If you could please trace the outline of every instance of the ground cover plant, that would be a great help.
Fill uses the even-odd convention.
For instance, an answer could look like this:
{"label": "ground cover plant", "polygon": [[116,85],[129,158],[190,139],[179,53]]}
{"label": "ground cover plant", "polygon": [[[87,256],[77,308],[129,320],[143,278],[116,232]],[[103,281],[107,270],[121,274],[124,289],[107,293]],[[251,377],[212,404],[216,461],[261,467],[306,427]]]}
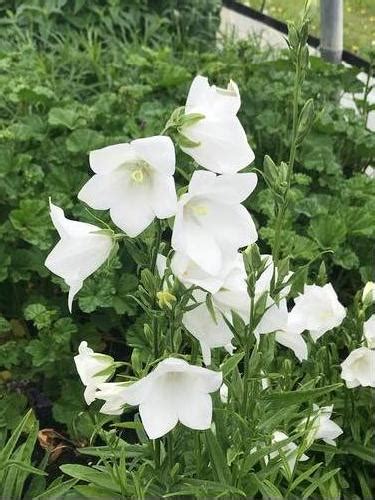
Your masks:
{"label": "ground cover plant", "polygon": [[[160,33],[145,40],[116,43],[118,32],[105,44],[104,32],[71,31],[44,51],[38,50],[39,35],[4,41],[2,81],[8,86],[2,105],[3,135],[2,228],[5,271],[1,289],[3,390],[1,410],[4,444],[14,429],[1,459],[7,466],[1,482],[14,497],[45,495],[121,496],[174,495],[207,496],[231,495],[296,496],[369,496],[372,463],[369,389],[343,389],[339,364],[361,344],[363,331],[371,332],[371,289],[362,295],[362,289],[371,276],[370,240],[373,236],[373,181],[362,173],[371,160],[373,136],[365,129],[363,116],[337,109],[337,89],[358,91],[363,87],[352,70],[332,68],[312,58],[304,83],[295,96],[295,49],[272,62],[251,43],[234,44],[227,40],[220,50],[212,44],[206,54],[192,45],[177,49],[160,47]],[[222,317],[213,293],[207,294],[205,303],[198,306],[207,315],[195,320],[191,291],[172,263],[170,250],[172,221],[155,222],[136,239],[128,225],[115,229],[116,216],[92,210],[99,207],[82,193],[90,176],[85,165],[88,151],[166,132],[176,141],[176,170],[174,176],[179,196],[183,196],[192,175],[198,174],[197,164],[207,168],[207,156],[198,155],[200,136],[177,133],[186,120],[181,109],[163,130],[175,107],[184,105],[191,82],[199,72],[225,88],[231,76],[240,86],[242,102],[240,117],[256,156],[249,174],[230,174],[258,176],[258,185],[246,204],[255,220],[260,239],[244,253],[249,290],[267,269],[273,275],[267,292],[252,311],[258,318],[250,323],[240,313]],[[120,381],[143,379],[167,355],[196,365],[209,361],[210,343],[196,329],[204,322],[214,325],[219,321],[224,339],[235,335],[233,357],[221,349],[213,350],[210,368],[217,383],[220,371],[228,388],[214,395],[214,428],[201,432],[185,429],[181,424],[165,438],[149,440],[134,406],[126,406],[124,418],[107,417],[97,412],[104,402],[96,401],[88,410],[73,359],[81,343],[79,359],[102,361],[109,372],[98,373],[104,383],[117,367]],[[340,328],[309,344],[309,357],[300,365],[292,352],[275,345],[275,333],[261,334],[259,349],[252,333],[271,297],[279,304],[282,280],[290,269],[295,271],[289,298],[303,292],[305,281],[322,286],[330,280],[348,312]],[[102,268],[84,282],[69,316],[63,280],[50,275],[43,264],[57,238],[48,215],[48,196],[52,196],[54,224],[64,221],[57,205],[70,212],[68,218],[115,230],[115,248],[104,247]],[[279,176],[288,172],[286,165],[294,140],[288,122],[312,95],[315,110],[306,122],[312,128],[294,153],[294,172],[288,196]],[[311,441],[318,423],[329,421],[330,405],[334,405],[332,418],[343,430],[336,447]],[[27,398],[45,428],[38,438],[47,450],[46,458],[31,453],[38,424],[30,414],[20,421]],[[309,461],[287,466],[289,449],[300,458],[307,449]],[[97,371],[94,363],[94,371],[81,375],[92,395],[96,388],[88,381]],[[47,261],[47,266],[77,288],[64,271]],[[126,364],[116,367],[109,358],[93,355],[89,347]],[[113,239],[106,230],[91,236],[109,243]],[[141,183],[146,174],[141,167],[134,170],[134,180]],[[265,255],[272,252],[279,271],[277,276]],[[157,265],[158,253],[165,255],[166,274]],[[34,429],[26,444],[21,442],[24,430]],[[38,72],[27,73],[32,56]],[[76,194],[80,195],[92,208],[77,203]],[[351,259],[340,259],[340,250],[349,251]],[[305,357],[302,345],[293,347],[301,358]],[[65,463],[62,477],[55,460]],[[306,201],[310,211],[298,207]],[[201,112],[192,117],[199,124]],[[337,216],[337,202],[344,212]],[[312,403],[325,408],[321,414]],[[20,463],[16,473],[9,466]],[[86,467],[98,460],[98,468]],[[365,343],[372,348],[370,333]],[[334,312],[342,319],[339,305]],[[181,149],[196,158],[196,164]],[[360,378],[362,385],[373,382]],[[246,162],[252,161],[245,149]]]}

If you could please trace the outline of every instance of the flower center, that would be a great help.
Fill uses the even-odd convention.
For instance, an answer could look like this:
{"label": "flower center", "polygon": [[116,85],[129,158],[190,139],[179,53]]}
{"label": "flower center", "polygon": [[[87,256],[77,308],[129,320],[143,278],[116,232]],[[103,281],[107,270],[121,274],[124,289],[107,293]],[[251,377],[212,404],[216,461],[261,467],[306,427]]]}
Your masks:
{"label": "flower center", "polygon": [[131,175],[132,180],[136,183],[142,183],[144,179],[144,174],[143,169],[139,168],[141,169],[134,170]]}
{"label": "flower center", "polygon": [[190,206],[190,207],[194,215],[199,216],[204,216],[208,214],[209,212],[209,210],[207,206],[203,204],[194,204]]}
{"label": "flower center", "polygon": [[331,312],[329,311],[325,311],[321,312],[319,316],[322,321],[328,320],[331,316]]}
{"label": "flower center", "polygon": [[130,176],[132,181],[136,184],[141,184],[145,183],[148,179],[150,175],[150,165],[146,162],[142,160],[141,160],[136,162],[136,163],[132,165]]}

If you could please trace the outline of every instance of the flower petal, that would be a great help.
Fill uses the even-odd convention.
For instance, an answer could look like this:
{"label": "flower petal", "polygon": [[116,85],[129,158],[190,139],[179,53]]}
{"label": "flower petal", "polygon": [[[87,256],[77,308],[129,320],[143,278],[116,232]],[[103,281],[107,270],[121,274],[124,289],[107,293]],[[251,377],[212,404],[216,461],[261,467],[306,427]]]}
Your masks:
{"label": "flower petal", "polygon": [[96,150],[91,151],[89,156],[90,166],[93,171],[98,174],[108,174],[125,163],[136,161],[137,157],[134,151],[128,143],[122,143],[109,146]]}
{"label": "flower petal", "polygon": [[87,181],[78,194],[78,199],[84,202],[91,207],[98,210],[107,210],[113,205],[121,202],[124,196],[124,189],[128,189],[130,182],[129,173],[124,169],[115,169],[106,175],[95,175]]}
{"label": "flower petal", "polygon": [[176,214],[177,206],[177,198],[174,179],[172,176],[168,176],[155,174],[152,179],[151,204],[153,210],[156,216],[160,219],[165,219],[173,216]]}
{"label": "flower petal", "polygon": [[186,383],[185,390],[181,391],[178,401],[177,412],[179,421],[186,426],[192,429],[201,430],[209,429],[212,421],[212,400],[210,395],[189,390],[188,386]]}
{"label": "flower petal", "polygon": [[149,394],[148,398],[139,405],[139,412],[145,431],[150,439],[156,439],[161,437],[166,434],[175,427],[178,422],[178,418],[174,391],[171,391],[169,384],[164,384],[161,378],[158,384],[155,384],[153,391]]}
{"label": "flower petal", "polygon": [[155,136],[132,140],[131,145],[140,157],[152,166],[160,174],[171,176],[175,171],[175,151],[173,141],[167,136]]}
{"label": "flower petal", "polygon": [[254,173],[225,174],[216,176],[214,189],[216,198],[223,203],[228,204],[243,203],[254,190],[257,184],[257,175]]}
{"label": "flower petal", "polygon": [[308,358],[308,354],[307,345],[302,335],[303,334],[291,332],[280,331],[276,333],[275,340],[280,344],[292,350],[300,362]]}
{"label": "flower petal", "polygon": [[222,382],[223,377],[221,372],[214,371],[206,368],[200,367],[193,365],[189,365],[189,373],[191,376],[191,385],[198,391],[206,393],[210,393],[214,392],[219,389]]}
{"label": "flower petal", "polygon": [[207,355],[207,348],[224,347],[229,344],[234,336],[219,312],[217,312],[216,323],[213,319],[205,304],[201,304],[183,315],[182,322],[184,326],[204,347],[202,350],[205,364],[210,364],[210,356]]}
{"label": "flower petal", "polygon": [[145,230],[151,223],[154,219],[155,216],[150,204],[149,193],[145,190],[137,190],[129,189],[120,203],[113,205],[110,210],[110,215],[113,222],[129,236],[133,238],[137,236]]}
{"label": "flower petal", "polygon": [[197,265],[210,274],[214,275],[220,272],[223,262],[223,256],[219,246],[209,232],[199,225],[190,217],[183,218],[183,209],[177,212],[172,235],[172,247],[176,250],[184,253],[190,257]]}
{"label": "flower petal", "polygon": [[214,118],[207,118],[200,120],[189,126],[183,128],[183,133],[191,140],[200,144],[197,146],[191,147],[181,146],[182,150],[193,158],[198,164],[207,169],[217,173],[235,173],[249,165],[253,161],[255,157],[253,152],[249,145],[245,132],[237,117],[231,117],[222,121],[218,121]]}

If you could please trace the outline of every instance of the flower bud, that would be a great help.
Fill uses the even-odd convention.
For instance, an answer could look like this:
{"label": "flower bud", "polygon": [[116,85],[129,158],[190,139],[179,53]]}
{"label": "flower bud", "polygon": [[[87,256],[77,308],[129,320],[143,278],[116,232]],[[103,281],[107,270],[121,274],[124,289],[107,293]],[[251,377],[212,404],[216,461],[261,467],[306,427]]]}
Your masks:
{"label": "flower bud", "polygon": [[223,404],[227,404],[228,400],[228,386],[224,383],[223,383],[220,388],[220,390],[219,392],[221,401]]}
{"label": "flower bud", "polygon": [[176,301],[176,297],[167,290],[162,290],[164,291],[158,291],[156,295],[158,300],[158,304],[161,309],[165,308],[172,309],[173,305]]}
{"label": "flower bud", "polygon": [[362,297],[362,301],[365,306],[371,305],[375,300],[375,283],[370,281],[368,282],[367,282],[363,290]]}

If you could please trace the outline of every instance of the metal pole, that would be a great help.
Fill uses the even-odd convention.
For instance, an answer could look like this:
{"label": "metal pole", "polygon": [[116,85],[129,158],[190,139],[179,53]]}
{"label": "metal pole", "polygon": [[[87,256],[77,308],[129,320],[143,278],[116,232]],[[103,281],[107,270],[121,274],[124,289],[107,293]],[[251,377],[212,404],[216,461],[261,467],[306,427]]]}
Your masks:
{"label": "metal pole", "polygon": [[343,0],[320,0],[321,35],[321,44],[320,46],[321,56],[326,60],[333,63],[338,63],[342,60],[343,44]]}

